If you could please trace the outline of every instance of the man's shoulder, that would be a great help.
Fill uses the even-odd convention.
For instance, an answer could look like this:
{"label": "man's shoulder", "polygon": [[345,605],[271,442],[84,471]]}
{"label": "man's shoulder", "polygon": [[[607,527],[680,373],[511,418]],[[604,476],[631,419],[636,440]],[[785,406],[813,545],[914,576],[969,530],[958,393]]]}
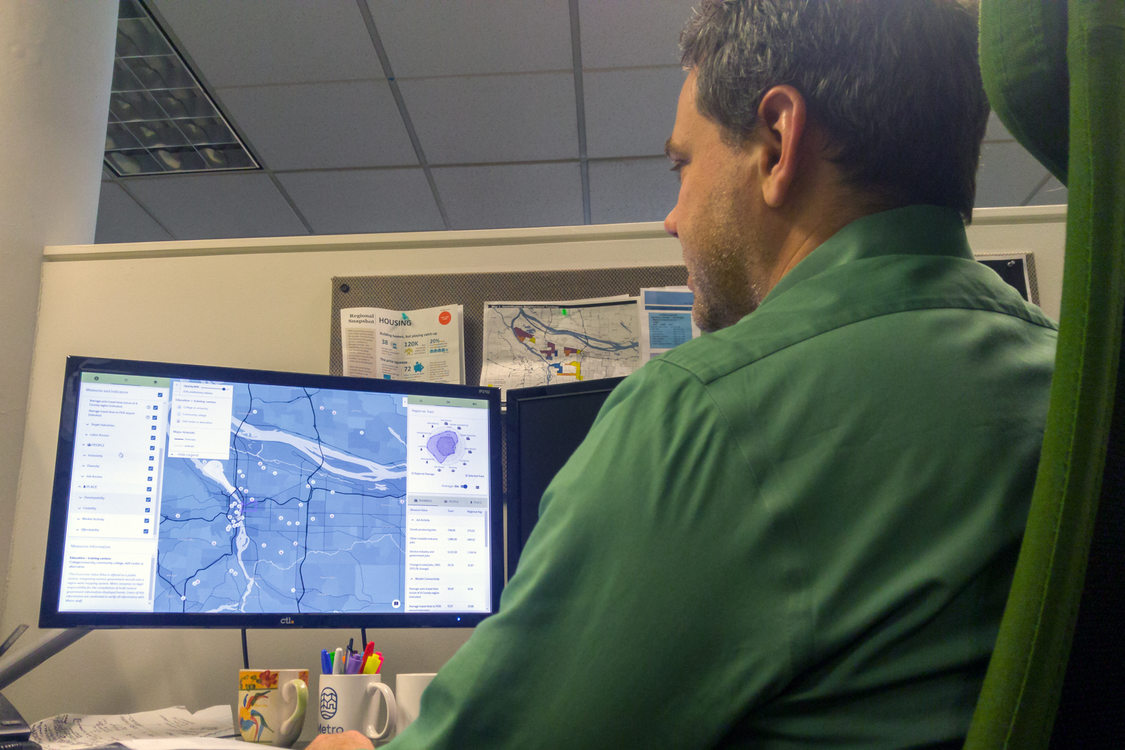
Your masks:
{"label": "man's shoulder", "polygon": [[[799,346],[802,358],[815,357],[818,338],[827,333],[849,336],[885,336],[892,327],[908,332],[912,327],[925,328],[929,319],[925,314],[941,310],[955,310],[984,319],[994,315],[1013,319],[1046,337],[1053,337],[1058,326],[981,263],[961,258],[908,255],[884,255],[833,267],[793,285],[732,326],[688,342],[661,356],[665,365],[683,370],[706,384]],[[887,326],[888,321],[900,321],[900,326]],[[869,321],[879,321],[881,325],[863,326]]]}

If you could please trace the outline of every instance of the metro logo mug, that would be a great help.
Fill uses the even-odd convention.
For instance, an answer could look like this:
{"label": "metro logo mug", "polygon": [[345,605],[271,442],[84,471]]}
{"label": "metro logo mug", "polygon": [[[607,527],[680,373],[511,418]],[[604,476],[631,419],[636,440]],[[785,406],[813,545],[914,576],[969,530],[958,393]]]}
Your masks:
{"label": "metro logo mug", "polygon": [[[325,674],[320,677],[317,713],[317,733],[322,734],[335,734],[350,730],[356,730],[368,737],[372,742],[389,739],[394,733],[397,708],[395,698],[389,686],[382,683],[380,674]],[[382,729],[375,729],[381,701],[387,703],[386,718]]]}
{"label": "metro logo mug", "polygon": [[282,747],[290,747],[300,735],[304,724],[308,695],[309,673],[307,669],[243,669],[239,671],[238,711],[238,729],[244,741],[269,744]]}

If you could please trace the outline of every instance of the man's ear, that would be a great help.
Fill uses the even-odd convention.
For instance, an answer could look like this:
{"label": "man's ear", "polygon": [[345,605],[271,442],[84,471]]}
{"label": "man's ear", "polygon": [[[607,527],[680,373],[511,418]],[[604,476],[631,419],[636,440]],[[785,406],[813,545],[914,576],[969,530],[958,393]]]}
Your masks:
{"label": "man's ear", "polygon": [[805,99],[793,86],[779,85],[770,89],[763,95],[758,109],[760,142],[763,147],[761,154],[763,161],[763,198],[768,205],[776,209],[785,203],[802,166],[802,159],[809,146],[809,137],[806,130],[807,110]]}

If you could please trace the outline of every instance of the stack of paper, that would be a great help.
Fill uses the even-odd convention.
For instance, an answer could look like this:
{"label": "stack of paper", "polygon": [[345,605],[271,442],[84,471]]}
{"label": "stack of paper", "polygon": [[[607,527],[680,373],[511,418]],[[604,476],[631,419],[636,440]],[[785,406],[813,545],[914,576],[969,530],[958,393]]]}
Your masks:
{"label": "stack of paper", "polygon": [[246,744],[236,737],[231,706],[218,705],[192,713],[182,706],[132,714],[110,715],[90,715],[60,714],[32,724],[31,740],[41,745],[44,750],[86,750],[96,748],[129,748],[133,750],[245,750]]}

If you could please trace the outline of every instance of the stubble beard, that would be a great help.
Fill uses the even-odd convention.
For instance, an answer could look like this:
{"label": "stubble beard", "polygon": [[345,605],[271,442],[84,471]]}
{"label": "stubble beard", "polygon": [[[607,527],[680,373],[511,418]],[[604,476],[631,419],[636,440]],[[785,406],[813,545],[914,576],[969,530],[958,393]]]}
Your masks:
{"label": "stubble beard", "polygon": [[693,319],[702,332],[713,332],[732,325],[758,308],[768,292],[767,279],[775,254],[767,253],[759,232],[745,222],[731,209],[724,210],[713,204],[707,220],[707,230],[691,262],[687,264],[694,292]]}

